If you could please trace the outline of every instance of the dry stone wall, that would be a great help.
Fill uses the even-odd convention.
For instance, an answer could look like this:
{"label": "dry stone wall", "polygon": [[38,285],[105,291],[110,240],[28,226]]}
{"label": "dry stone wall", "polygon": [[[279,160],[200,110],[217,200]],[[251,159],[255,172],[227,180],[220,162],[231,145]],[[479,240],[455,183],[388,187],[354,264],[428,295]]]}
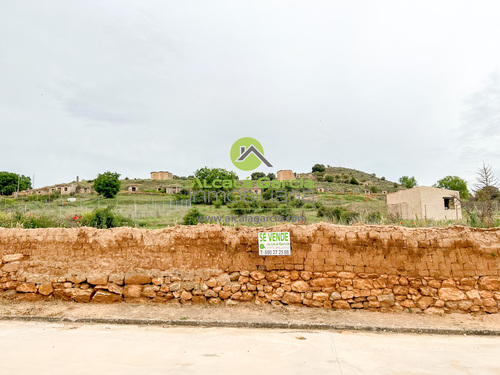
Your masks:
{"label": "dry stone wall", "polygon": [[[0,297],[27,300],[44,300],[57,299],[80,302],[149,302],[231,304],[244,302],[279,305],[288,304],[341,309],[360,309],[438,313],[459,311],[497,313],[500,303],[500,229],[476,229],[461,227],[435,228],[411,228],[388,226],[341,226],[322,223],[308,226],[286,225],[270,228],[243,227],[232,228],[215,225],[181,226],[159,230],[120,228],[101,230],[90,228],[66,229],[0,229]],[[271,231],[290,231],[292,250],[290,256],[258,256],[258,232]]]}

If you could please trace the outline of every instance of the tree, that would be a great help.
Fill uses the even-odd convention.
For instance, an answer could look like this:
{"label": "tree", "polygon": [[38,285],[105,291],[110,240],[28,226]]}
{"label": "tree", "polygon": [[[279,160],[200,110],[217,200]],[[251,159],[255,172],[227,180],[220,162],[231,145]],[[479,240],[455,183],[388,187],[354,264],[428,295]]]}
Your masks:
{"label": "tree", "polygon": [[119,191],[121,186],[119,179],[120,174],[113,172],[108,171],[99,175],[94,181],[93,187],[95,191],[106,198],[114,198]]}
{"label": "tree", "polygon": [[358,185],[360,184],[356,178],[354,177],[352,177],[349,182],[349,183],[354,185]]}
{"label": "tree", "polygon": [[23,175],[19,175],[14,173],[8,172],[2,171],[4,172],[0,172],[0,191],[1,195],[10,195],[17,191],[19,186],[19,191],[22,191],[32,187],[30,178]]}
{"label": "tree", "polygon": [[[238,176],[234,172],[219,168],[211,168],[206,167],[196,170],[194,174],[195,179],[192,183],[191,187],[193,192],[193,197],[191,198],[194,203],[199,203],[216,202],[220,199],[223,199],[224,203],[228,194],[235,189],[232,184],[228,185],[222,183],[222,181],[233,180],[238,180]],[[212,186],[215,180],[219,180],[216,186]],[[198,193],[196,192],[204,192],[202,193]]]}
{"label": "tree", "polygon": [[437,182],[436,187],[440,188],[457,191],[459,191],[461,200],[467,200],[470,194],[468,190],[466,181],[457,176],[447,176]]}
{"label": "tree", "polygon": [[[211,168],[205,167],[195,171],[194,176],[196,178],[203,184],[205,180],[207,186],[212,186],[214,180],[238,180],[238,177],[235,172],[220,168]],[[200,188],[199,185],[196,190],[221,191],[230,191],[234,188],[219,187],[221,188],[214,187],[204,188],[205,187]],[[197,185],[193,185],[196,187]]]}
{"label": "tree", "polygon": [[474,187],[475,196],[480,201],[485,202],[485,207],[480,213],[480,218],[484,225],[488,227],[493,226],[493,221],[494,217],[493,212],[493,201],[498,193],[498,180],[494,175],[491,166],[487,165],[483,162],[483,166],[477,170],[477,174],[476,183]]}
{"label": "tree", "polygon": [[312,168],[312,172],[325,172],[326,169],[324,165],[322,164],[315,164]]}
{"label": "tree", "polygon": [[399,179],[399,183],[409,189],[417,186],[417,182],[415,178],[416,177],[403,176]]}
{"label": "tree", "polygon": [[251,179],[254,180],[258,180],[260,178],[266,177],[265,173],[261,172],[253,172],[251,175]]}
{"label": "tree", "polygon": [[270,181],[271,179],[271,181],[276,179],[276,175],[273,173],[268,173],[267,175],[267,179],[268,177]]}

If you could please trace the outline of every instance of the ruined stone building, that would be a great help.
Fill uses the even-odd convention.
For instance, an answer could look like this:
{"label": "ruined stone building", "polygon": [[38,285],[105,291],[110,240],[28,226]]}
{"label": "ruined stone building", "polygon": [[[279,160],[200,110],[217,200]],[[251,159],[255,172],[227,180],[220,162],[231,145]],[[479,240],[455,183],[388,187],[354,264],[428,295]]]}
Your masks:
{"label": "ruined stone building", "polygon": [[296,179],[294,174],[292,170],[279,170],[277,173],[277,179],[280,181],[288,180],[289,181],[294,180]]}
{"label": "ruined stone building", "polygon": [[156,172],[151,172],[151,180],[171,180],[173,179],[173,175],[171,172],[165,171],[154,171]]}
{"label": "ruined stone building", "polygon": [[416,219],[451,220],[458,220],[462,218],[462,215],[459,198],[459,192],[451,190],[423,186],[410,189],[398,191],[394,193],[387,194],[388,214],[409,220]]}

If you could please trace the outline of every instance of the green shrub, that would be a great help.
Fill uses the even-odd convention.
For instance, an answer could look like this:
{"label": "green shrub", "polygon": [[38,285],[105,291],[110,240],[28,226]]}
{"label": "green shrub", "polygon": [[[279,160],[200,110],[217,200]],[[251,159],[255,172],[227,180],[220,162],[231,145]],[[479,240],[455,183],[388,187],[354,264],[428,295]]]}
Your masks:
{"label": "green shrub", "polygon": [[12,219],[10,214],[0,211],[0,227],[7,227],[5,228],[11,227],[11,225]]}
{"label": "green shrub", "polygon": [[381,222],[382,216],[381,212],[379,211],[375,211],[368,213],[368,214],[366,218],[366,222],[372,224],[378,224]]}
{"label": "green shrub", "polygon": [[318,182],[322,182],[324,179],[324,172],[314,172],[313,174]]}
{"label": "green shrub", "polygon": [[182,188],[177,194],[185,196],[189,196],[190,192],[188,189],[184,188]]}
{"label": "green shrub", "polygon": [[287,205],[283,204],[279,206],[276,212],[277,214],[286,218],[286,217],[291,216],[293,212],[291,207]]}
{"label": "green shrub", "polygon": [[330,182],[334,182],[334,177],[331,175],[326,175],[324,178],[325,181]]}
{"label": "green shrub", "polygon": [[347,224],[352,224],[358,221],[359,221],[360,217],[359,213],[351,211],[345,211],[343,215],[342,216],[340,221]]}
{"label": "green shrub", "polygon": [[22,223],[24,228],[47,228],[58,227],[63,226],[61,222],[55,218],[49,215],[45,214],[36,215],[30,214],[23,215]]}
{"label": "green shrub", "polygon": [[[240,201],[241,202],[237,202],[233,203],[227,205],[236,215],[240,215],[249,214],[254,212],[256,208],[256,202],[249,203]],[[257,206],[258,208],[258,203]]]}
{"label": "green shrub", "polygon": [[354,185],[358,185],[360,184],[356,178],[354,177],[352,177],[349,182],[349,183]]}
{"label": "green shrub", "polygon": [[198,217],[202,216],[202,215],[199,210],[196,207],[192,207],[194,208],[189,209],[187,213],[183,218],[183,225],[196,225],[200,222],[199,221]]}
{"label": "green shrub", "polygon": [[483,226],[481,221],[477,213],[478,212],[472,211],[474,212],[467,213],[467,224],[472,227],[478,228]]}
{"label": "green shrub", "polygon": [[79,221],[82,226],[87,226],[102,229],[125,226],[133,226],[134,224],[132,220],[127,218],[120,214],[113,212],[111,208],[108,207],[104,208],[100,208],[96,209],[89,213],[83,215],[83,217]]}
{"label": "green shrub", "polygon": [[[184,201],[189,199],[191,198],[187,195],[184,195],[180,193],[178,193],[173,196],[175,201]],[[203,202],[203,197],[202,198],[201,196],[200,201]],[[194,203],[198,203],[196,202],[191,202]]]}
{"label": "green shrub", "polygon": [[332,221],[336,221],[340,223],[347,224],[351,224],[359,220],[359,213],[351,211],[347,211],[344,207],[320,207],[317,213],[318,217],[324,217]]}
{"label": "green shrub", "polygon": [[370,192],[373,193],[379,193],[380,191],[380,190],[377,186],[373,185],[372,184],[369,188]]}
{"label": "green shrub", "polygon": [[5,227],[9,228],[12,227],[21,226],[26,229],[59,227],[62,226],[62,223],[54,217],[46,214],[34,215],[31,213],[26,213],[18,212],[13,214],[9,213],[0,213],[0,227]]}
{"label": "green shrub", "polygon": [[278,203],[274,202],[260,202],[259,205],[263,213],[264,212],[270,211],[277,208],[278,207]]}
{"label": "green shrub", "polygon": [[31,202],[40,200],[41,197],[39,195],[35,194],[30,194],[32,195],[29,195],[25,198],[27,202]]}
{"label": "green shrub", "polygon": [[340,221],[343,215],[346,211],[343,207],[326,207],[322,206],[318,208],[317,215],[319,217],[325,217],[331,221],[336,220]]}
{"label": "green shrub", "polygon": [[296,208],[300,208],[304,206],[304,201],[302,199],[298,199],[294,196],[292,196],[289,203],[290,206]]}

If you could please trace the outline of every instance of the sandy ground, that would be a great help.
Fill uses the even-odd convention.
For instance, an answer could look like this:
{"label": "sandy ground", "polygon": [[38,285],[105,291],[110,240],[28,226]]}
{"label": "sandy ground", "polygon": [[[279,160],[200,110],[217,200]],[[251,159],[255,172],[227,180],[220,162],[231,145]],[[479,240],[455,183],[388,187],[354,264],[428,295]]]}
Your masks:
{"label": "sandy ground", "polygon": [[284,307],[258,306],[250,303],[233,306],[226,306],[163,304],[144,303],[140,304],[121,303],[111,304],[85,304],[70,302],[53,301],[49,302],[23,302],[0,300],[0,316],[33,316],[71,318],[106,318],[147,319],[181,321],[222,322],[259,322],[282,323],[315,324],[344,325],[359,327],[416,328],[444,329],[489,330],[500,331],[500,314],[482,315],[458,314],[433,315],[402,313],[381,313],[361,310],[335,311],[326,309],[288,306]]}

